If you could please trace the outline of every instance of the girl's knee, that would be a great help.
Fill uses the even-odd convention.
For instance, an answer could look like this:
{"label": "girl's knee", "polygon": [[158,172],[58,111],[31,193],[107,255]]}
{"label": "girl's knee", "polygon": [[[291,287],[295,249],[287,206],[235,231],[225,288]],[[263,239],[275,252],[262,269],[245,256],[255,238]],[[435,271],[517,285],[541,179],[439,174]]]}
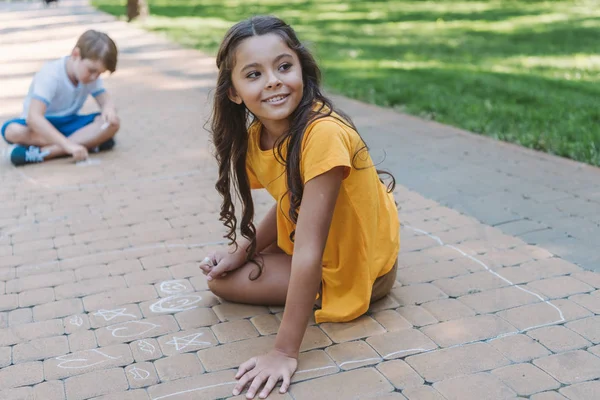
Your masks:
{"label": "girl's knee", "polygon": [[231,290],[230,285],[227,284],[227,280],[223,279],[214,279],[207,282],[209,290],[214,294],[219,297],[225,300],[230,300],[230,294]]}
{"label": "girl's knee", "polygon": [[30,129],[26,126],[16,123],[11,123],[6,127],[5,132],[5,138],[12,143],[16,143],[27,144],[27,138],[31,133]]}

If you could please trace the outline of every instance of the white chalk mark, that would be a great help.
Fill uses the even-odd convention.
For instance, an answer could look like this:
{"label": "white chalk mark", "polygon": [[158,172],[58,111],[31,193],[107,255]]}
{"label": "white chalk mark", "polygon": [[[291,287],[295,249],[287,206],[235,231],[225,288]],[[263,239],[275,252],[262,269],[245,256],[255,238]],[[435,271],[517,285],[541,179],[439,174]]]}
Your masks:
{"label": "white chalk mark", "polygon": [[151,354],[153,354],[155,349],[155,346],[148,342],[144,340],[140,340],[142,341],[137,342],[137,344],[141,351]]}
{"label": "white chalk mark", "polygon": [[349,361],[343,362],[340,364],[339,365],[340,368],[344,366],[344,365],[362,363],[372,361],[382,361],[382,359],[378,357],[376,358],[370,358],[359,360],[353,361]]}
{"label": "white chalk mark", "polygon": [[[142,335],[147,333],[156,328],[160,327],[160,325],[144,321],[129,321],[107,327],[105,328],[111,332],[114,338],[123,338],[134,337]],[[122,331],[133,331],[133,333],[124,334],[122,333],[116,334]],[[144,329],[136,333],[136,329],[140,329],[140,328]]]}
{"label": "white chalk mark", "polygon": [[488,339],[488,341],[501,337],[509,336],[522,333],[532,329],[565,322],[565,318],[560,308],[548,301],[538,294],[531,291],[521,286],[515,284],[495,271],[494,271],[482,261],[466,253],[457,247],[452,245],[445,244],[440,238],[420,229],[407,225],[403,225],[404,227],[423,234],[437,241],[441,246],[445,246],[458,252],[462,255],[483,266],[488,272],[504,281],[512,287],[514,287],[524,292],[532,295],[553,308],[558,312],[560,319],[556,321],[539,325],[533,326],[514,332],[507,334],[503,334],[495,338]]}
{"label": "white chalk mark", "polygon": [[97,165],[101,164],[101,161],[99,159],[95,159],[87,158],[87,159],[79,161],[78,161],[74,164],[79,167],[91,166],[92,165]]}
{"label": "white chalk mark", "polygon": [[[115,357],[108,355],[97,349],[93,349],[82,352],[82,353],[89,352],[95,353],[107,358],[93,363],[89,363],[89,359],[84,357],[79,358],[67,359],[67,357],[74,357],[76,354],[69,354],[57,357],[55,359],[62,362],[58,363],[56,366],[65,369],[72,369],[85,368],[101,364],[109,360],[115,360],[121,358],[122,356]],[[65,364],[73,364],[82,363],[71,367]]]}
{"label": "white chalk mark", "polygon": [[418,353],[428,352],[432,351],[437,350],[437,345],[435,349],[431,349],[417,348],[400,350],[395,352],[390,353],[384,356],[383,355],[383,359],[386,359],[394,356],[400,354],[412,352],[420,352]]}
{"label": "white chalk mark", "polygon": [[232,385],[239,383],[236,381],[228,381],[230,382],[225,382],[223,383],[205,386],[187,390],[182,391],[169,394],[153,398],[152,400],[159,400],[183,394],[197,391],[201,391],[207,389],[223,386]]}
{"label": "white chalk mark", "polygon": [[144,380],[149,378],[150,376],[150,372],[147,372],[149,371],[134,366],[133,368],[129,369],[129,371],[128,372],[132,374],[134,378],[134,380]]}
{"label": "white chalk mark", "polygon": [[69,320],[70,324],[74,325],[78,327],[80,327],[83,325],[83,321],[82,318],[76,315]]}
{"label": "white chalk mark", "polygon": [[325,366],[327,367],[312,368],[314,369],[300,370],[295,372],[295,374],[307,373],[312,372],[334,368],[337,370],[339,368],[336,366]]}
{"label": "white chalk mark", "polygon": [[191,294],[185,294],[187,295],[178,294],[161,299],[150,306],[150,310],[156,313],[160,313],[179,312],[188,310],[199,307],[195,304],[202,300],[202,296]]}
{"label": "white chalk mark", "polygon": [[110,321],[120,316],[127,317],[132,317],[137,318],[137,316],[135,315],[129,314],[125,314],[126,308],[120,308],[122,309],[106,310],[103,309],[99,310],[92,315],[96,316],[100,316],[103,317],[106,321]]}
{"label": "white chalk mark", "polygon": [[186,281],[182,280],[173,280],[171,281],[165,281],[161,282],[160,286],[160,290],[164,293],[169,294],[175,294],[183,292],[187,290],[187,286],[183,283],[181,283]]}
{"label": "white chalk mark", "polygon": [[182,337],[173,336],[172,340],[165,343],[168,344],[175,345],[176,351],[180,351],[183,350],[189,346],[206,346],[206,345],[210,346],[212,344],[209,342],[199,341],[195,340],[204,334],[202,333],[197,333]]}

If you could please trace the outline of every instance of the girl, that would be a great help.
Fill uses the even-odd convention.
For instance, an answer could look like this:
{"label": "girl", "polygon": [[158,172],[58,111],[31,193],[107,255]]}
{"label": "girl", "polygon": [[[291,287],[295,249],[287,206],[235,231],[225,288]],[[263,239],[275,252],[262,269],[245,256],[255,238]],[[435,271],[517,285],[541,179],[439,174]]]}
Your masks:
{"label": "girl", "polygon": [[[336,110],[320,89],[320,71],[309,51],[300,43],[291,27],[276,17],[259,16],[238,23],[228,31],[217,55],[218,78],[213,111],[212,130],[219,170],[216,188],[223,198],[220,217],[230,232],[225,236],[232,241],[232,250],[207,257],[200,267],[207,276],[210,289],[218,296],[228,301],[264,305],[286,305],[273,350],[265,355],[252,358],[241,365],[235,377],[240,380],[232,392],[236,396],[250,383],[246,398],[253,398],[264,383],[260,398],[267,397],[279,380],[283,380],[280,392],[285,394],[296,369],[299,350],[311,314],[316,307],[315,319],[317,323],[350,321],[365,313],[370,303],[383,297],[389,292],[395,280],[399,247],[399,220],[392,192],[394,182],[387,188],[380,179],[364,143],[348,117]],[[277,202],[258,226],[254,225],[251,189],[266,188]],[[231,192],[237,193],[242,205],[240,232],[244,239],[236,242],[237,221]]]}

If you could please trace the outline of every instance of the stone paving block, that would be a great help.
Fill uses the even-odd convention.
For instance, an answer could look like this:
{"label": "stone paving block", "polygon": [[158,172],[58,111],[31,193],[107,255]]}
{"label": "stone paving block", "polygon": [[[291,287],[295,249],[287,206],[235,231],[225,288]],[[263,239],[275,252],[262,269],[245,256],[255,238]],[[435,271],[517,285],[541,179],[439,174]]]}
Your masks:
{"label": "stone paving block", "polygon": [[528,396],[543,391],[557,389],[561,386],[560,383],[544,372],[540,369],[531,364],[517,364],[504,367],[492,371],[492,374],[501,380],[519,395],[524,396]]}
{"label": "stone paving block", "polygon": [[400,307],[396,311],[404,318],[416,327],[420,327],[429,325],[434,324],[439,321],[425,309],[421,306],[408,306]]}
{"label": "stone paving block", "polygon": [[42,362],[37,361],[35,362],[23,363],[10,366],[0,369],[0,388],[4,388],[6,389],[29,385],[33,385],[42,382],[44,379],[44,374]]}
{"label": "stone paving block", "polygon": [[144,316],[148,317],[163,314],[173,314],[195,309],[203,307],[208,308],[220,304],[218,299],[211,291],[206,291],[202,292],[197,292],[176,294],[169,296],[140,303],[140,308]]}
{"label": "stone paving block", "polygon": [[70,298],[87,296],[98,293],[124,288],[127,286],[123,278],[121,277],[106,277],[104,278],[97,278],[80,281],[73,283],[58,286],[54,288],[55,293],[57,300]]}
{"label": "stone paving block", "polygon": [[552,391],[548,391],[550,392],[545,392],[536,394],[530,397],[530,400],[566,400],[566,398],[558,393],[559,392]]}
{"label": "stone paving block", "polygon": [[[174,279],[181,279],[194,277],[199,276],[204,276],[199,267],[198,268],[198,263],[192,262],[188,263],[184,263],[173,265],[168,267]],[[202,289],[196,289],[197,290],[205,290],[208,288]]]}
{"label": "stone paving block", "polygon": [[13,327],[19,325],[29,324],[33,322],[33,313],[31,308],[21,308],[8,312],[8,320],[9,326]]}
{"label": "stone paving block", "polygon": [[0,295],[0,311],[8,311],[16,309],[19,307],[19,296],[16,294],[9,294],[5,295]]}
{"label": "stone paving block", "polygon": [[18,344],[13,347],[13,363],[16,364],[31,361],[43,360],[52,357],[63,355],[69,353],[69,344],[66,336],[56,336],[54,337],[50,337],[32,340],[30,342]]}
{"label": "stone paving block", "polygon": [[83,400],[98,396],[127,390],[129,387],[123,368],[114,368],[112,369],[96,371],[68,378],[65,381],[65,391],[69,400]]}
{"label": "stone paving block", "polygon": [[546,297],[551,299],[567,297],[571,295],[591,292],[595,288],[569,276],[560,277],[550,278],[529,283],[527,286],[531,291],[541,294]]}
{"label": "stone paving block", "polygon": [[209,290],[208,283],[205,276],[201,275],[202,276],[194,276],[189,278],[189,281],[196,291],[200,291]]}
{"label": "stone paving block", "polygon": [[535,365],[543,370],[561,383],[568,384],[583,382],[587,380],[596,379],[600,377],[600,358],[593,355],[588,352],[580,350],[553,355],[538,359],[532,361]]}
{"label": "stone paving block", "polygon": [[96,337],[92,330],[83,331],[78,331],[72,334],[68,335],[68,339],[69,347],[70,351],[74,353],[79,351],[91,349],[98,347]]}
{"label": "stone paving block", "polygon": [[488,373],[480,373],[472,375],[453,378],[436,383],[432,386],[448,400],[455,400],[508,399],[515,399],[515,393],[512,389],[502,382],[496,377]]}
{"label": "stone paving block", "polygon": [[133,286],[149,284],[154,284],[158,282],[167,281],[172,279],[170,271],[166,268],[158,268],[153,270],[133,272],[125,275],[124,277],[129,287]]}
{"label": "stone paving block", "polygon": [[0,329],[3,329],[8,327],[8,313],[6,312],[0,312]]}
{"label": "stone paving block", "polygon": [[555,257],[547,259],[527,262],[516,267],[509,267],[500,269],[496,271],[502,276],[515,284],[520,284],[553,277],[575,273],[582,271],[577,266],[560,258]]}
{"label": "stone paving block", "polygon": [[516,287],[497,288],[483,292],[460,297],[459,300],[477,312],[482,314],[491,313],[516,307],[533,303],[540,302],[539,298]]}
{"label": "stone paving block", "polygon": [[110,394],[94,398],[94,400],[151,400],[147,392],[143,389],[136,390],[130,390],[126,392],[122,392]]}
{"label": "stone paving block", "polygon": [[6,367],[12,363],[11,348],[12,347],[0,347],[0,368]]}
{"label": "stone paving block", "polygon": [[204,373],[205,372],[196,354],[191,354],[178,354],[160,359],[154,362],[154,366],[162,382],[178,380],[179,379],[196,376]]}
{"label": "stone paving block", "polygon": [[268,308],[261,306],[257,306],[233,303],[224,303],[213,307],[213,310],[217,315],[222,322],[253,317],[262,314],[266,314],[269,312]]}
{"label": "stone paving block", "polygon": [[304,381],[315,378],[337,373],[340,370],[336,364],[328,355],[324,350],[314,350],[312,351],[308,351],[300,354],[298,358],[298,366],[296,371],[291,380],[292,383]]}
{"label": "stone paving block", "polygon": [[401,360],[389,360],[381,363],[377,365],[377,369],[392,383],[397,390],[403,390],[420,387],[424,382],[421,376],[414,371],[407,363]]}
{"label": "stone paving block", "polygon": [[145,339],[141,340],[137,340],[131,343],[130,344],[131,352],[136,362],[140,362],[158,359],[164,356],[163,355],[159,344],[156,339]]}
{"label": "stone paving block", "polygon": [[511,324],[520,330],[527,330],[550,324],[557,324],[562,322],[580,319],[593,315],[591,312],[569,300],[562,299],[546,302],[542,302],[515,308],[498,313],[497,315],[506,320]]}
{"label": "stone paving block", "polygon": [[515,334],[489,341],[489,344],[510,360],[516,363],[525,362],[551,354],[549,350],[524,334]]}
{"label": "stone paving block", "polygon": [[46,381],[34,386],[33,390],[34,400],[66,400],[66,396],[63,381]]}
{"label": "stone paving block", "polygon": [[121,305],[140,302],[152,299],[156,299],[158,296],[153,286],[149,285],[142,285],[140,286],[136,286],[125,289],[119,289],[98,294],[87,296],[83,298],[83,305],[85,306],[85,310],[89,312],[101,309],[106,309],[115,308]]}
{"label": "stone paving block", "polygon": [[600,274],[590,271],[584,271],[576,273],[570,275],[574,278],[589,285],[593,286],[597,289],[600,289]]}
{"label": "stone paving block", "polygon": [[384,333],[385,333],[385,329],[372,318],[366,315],[364,315],[352,321],[344,323],[325,323],[321,324],[321,328],[331,339],[335,343],[340,343],[350,341]]}
{"label": "stone paving block", "polygon": [[446,400],[438,391],[434,389],[430,386],[419,386],[421,387],[412,388],[402,391],[408,400]]}
{"label": "stone paving block", "polygon": [[509,283],[494,275],[487,271],[483,271],[448,279],[442,279],[434,281],[433,284],[450,296],[457,297],[463,296],[469,294],[477,293],[508,286]]}
{"label": "stone paving block", "polygon": [[196,399],[200,398],[213,399],[227,398],[232,395],[232,390],[238,382],[234,379],[235,373],[232,369],[213,373],[208,373],[196,376],[163,383],[154,386],[150,386],[147,390],[151,399],[157,400],[171,397],[189,399]]}
{"label": "stone paving block", "polygon": [[399,269],[397,273],[397,279],[405,285],[409,285],[417,283],[422,283],[431,282],[438,279],[449,278],[465,275],[470,273],[469,269],[463,265],[462,260],[455,260],[453,261],[442,261],[434,264],[420,265]]}
{"label": "stone paving block", "polygon": [[496,269],[502,267],[507,267],[522,264],[532,260],[530,255],[524,254],[518,251],[514,250],[506,249],[500,250],[493,250],[487,253],[482,255],[478,255],[478,259],[485,264],[491,269]]}
{"label": "stone paving block", "polygon": [[366,368],[362,369],[349,371],[323,377],[308,381],[295,384],[290,387],[290,394],[297,400],[305,400],[319,398],[358,398],[370,396],[378,396],[394,391],[393,387],[382,374],[373,368]]}
{"label": "stone paving block", "polygon": [[136,340],[157,337],[170,333],[178,332],[180,330],[179,326],[175,320],[171,315],[166,315],[146,319],[122,322],[95,330],[97,341],[100,346],[108,346],[120,343],[127,343]]}
{"label": "stone paving block", "polygon": [[595,314],[600,314],[600,291],[596,291],[590,294],[584,294],[576,295],[569,297],[569,300],[573,301],[589,310]]}
{"label": "stone paving block", "polygon": [[215,346],[219,343],[217,339],[209,328],[201,328],[187,331],[180,331],[174,334],[170,334],[160,337],[157,339],[163,354],[167,356],[195,351]]}
{"label": "stone paving block", "polygon": [[136,259],[131,260],[118,260],[108,263],[107,268],[111,276],[118,276],[136,272],[143,271],[143,267],[140,261]]}
{"label": "stone paving block", "polygon": [[317,326],[309,326],[305,332],[300,348],[300,352],[302,352],[317,349],[324,348],[332,344],[332,342],[328,336]]}
{"label": "stone paving block", "polygon": [[54,272],[47,274],[34,275],[26,277],[14,279],[6,282],[6,289],[7,293],[18,293],[23,291],[56,286],[75,281],[75,274],[71,271],[63,271],[61,272]]}
{"label": "stone paving block", "polygon": [[4,390],[0,389],[0,397],[4,400],[33,400],[34,393],[32,387],[19,387],[21,388],[10,389]]}
{"label": "stone paving block", "polygon": [[475,343],[463,346],[433,351],[426,353],[411,356],[404,360],[428,382],[436,382],[456,377],[494,369],[510,364],[509,360],[487,343]]}
{"label": "stone paving block", "polygon": [[37,289],[26,291],[19,293],[19,307],[29,307],[41,304],[49,303],[55,301],[55,294],[53,288],[40,288],[42,289]]}
{"label": "stone paving block", "polygon": [[401,358],[413,354],[430,351],[437,348],[436,344],[421,332],[416,329],[409,329],[396,332],[390,332],[383,334],[369,337],[366,341],[372,347],[376,350],[383,359],[388,359]]}
{"label": "stone paving block", "polygon": [[425,303],[421,306],[428,311],[441,322],[475,316],[475,311],[465,305],[456,299],[443,299]]}
{"label": "stone paving block", "polygon": [[184,262],[201,262],[206,257],[206,253],[202,249],[198,250],[192,250],[178,251],[144,257],[141,260],[144,269],[150,269],[166,267]]}
{"label": "stone paving block", "polygon": [[50,359],[45,360],[43,364],[44,374],[46,380],[62,379],[73,376],[115,367],[125,366],[134,362],[128,345],[122,344],[98,349],[91,349],[65,355]]}
{"label": "stone paving block", "polygon": [[448,347],[497,337],[509,333],[517,332],[517,329],[500,318],[493,315],[477,315],[479,316],[470,317],[441,323],[421,328],[421,331],[434,341],[441,347]]}
{"label": "stone paving block", "polygon": [[65,334],[71,334],[80,331],[90,330],[90,324],[88,314],[75,314],[77,315],[68,316],[62,320],[64,328]]}
{"label": "stone paving block", "polygon": [[432,284],[425,283],[423,284],[416,284],[408,286],[403,286],[392,289],[391,294],[402,306],[410,305],[418,305],[427,302],[449,297]]}
{"label": "stone paving block", "polygon": [[548,326],[529,331],[527,335],[531,337],[555,353],[559,353],[582,348],[586,348],[592,345],[590,342],[578,334],[562,326]]}
{"label": "stone paving block", "polygon": [[[370,304],[369,308],[367,312],[369,314],[378,312],[384,310],[394,309],[399,307],[399,303],[391,296],[387,295],[381,299],[371,304]],[[395,285],[398,285],[397,281]]]}
{"label": "stone paving block", "polygon": [[143,318],[142,314],[137,304],[125,304],[117,307],[106,309],[99,309],[88,314],[87,315],[89,319],[89,323],[92,328],[100,328],[128,321],[138,320]]}
{"label": "stone paving block", "polygon": [[89,280],[90,279],[108,277],[110,273],[106,265],[102,264],[92,265],[75,269],[74,271],[77,281]]}
{"label": "stone paving block", "polygon": [[276,317],[271,314],[264,314],[257,316],[250,319],[251,322],[258,331],[260,335],[269,335],[277,333],[280,325],[280,321]]}
{"label": "stone paving block", "polygon": [[125,368],[125,372],[129,385],[130,389],[138,389],[140,388],[158,384],[160,380],[155,369],[155,365],[149,362],[143,363],[135,363],[130,365]]}
{"label": "stone paving block", "polygon": [[328,347],[325,351],[336,363],[342,370],[349,370],[366,366],[377,364],[382,361],[381,357],[364,341],[355,341],[351,342],[346,342]]}
{"label": "stone paving block", "polygon": [[385,310],[372,314],[372,317],[389,332],[400,331],[398,330],[408,329],[412,328],[412,324],[405,318],[400,315],[397,311],[393,310]]}
{"label": "stone paving block", "polygon": [[587,318],[572,322],[566,324],[565,326],[575,332],[579,334],[588,340],[595,344],[600,344],[600,316],[595,316],[593,317]]}
{"label": "stone paving block", "polygon": [[83,305],[81,299],[77,298],[74,299],[62,300],[35,306],[33,309],[33,317],[35,321],[41,321],[65,317],[71,315],[83,312]]}
{"label": "stone paving block", "polygon": [[260,336],[258,332],[249,320],[244,319],[234,321],[221,323],[213,326],[211,328],[215,336],[216,336],[220,343],[227,343],[235,341],[247,339]]}
{"label": "stone paving block", "polygon": [[567,397],[570,400],[579,400],[596,399],[600,398],[600,381],[592,381],[590,382],[585,382],[576,384],[560,389],[560,393]]}
{"label": "stone paving block", "polygon": [[[217,316],[211,308],[204,308],[198,307],[198,308],[176,313],[174,316],[179,324],[182,330],[187,330],[196,328],[203,327],[211,326],[216,324],[220,321]],[[274,319],[276,317],[270,316]]]}
{"label": "stone paving block", "polygon": [[250,339],[226,344],[201,350],[197,354],[207,371],[211,372],[231,368],[237,368],[242,363],[254,356],[260,355],[272,350],[275,340],[273,336]]}
{"label": "stone paving block", "polygon": [[21,325],[11,328],[11,330],[20,341],[29,341],[45,337],[62,335],[64,333],[64,329],[60,320],[46,320],[48,321],[36,322],[34,323]]}

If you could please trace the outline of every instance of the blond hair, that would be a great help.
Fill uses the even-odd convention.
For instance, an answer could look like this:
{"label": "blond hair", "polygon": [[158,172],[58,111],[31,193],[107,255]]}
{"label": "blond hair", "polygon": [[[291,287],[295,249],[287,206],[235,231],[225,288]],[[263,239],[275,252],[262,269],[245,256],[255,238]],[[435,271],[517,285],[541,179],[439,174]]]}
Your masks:
{"label": "blond hair", "polygon": [[112,73],[116,70],[118,51],[116,45],[112,39],[105,33],[93,30],[88,30],[81,35],[77,41],[76,46],[79,50],[82,59],[100,60],[108,70]]}

